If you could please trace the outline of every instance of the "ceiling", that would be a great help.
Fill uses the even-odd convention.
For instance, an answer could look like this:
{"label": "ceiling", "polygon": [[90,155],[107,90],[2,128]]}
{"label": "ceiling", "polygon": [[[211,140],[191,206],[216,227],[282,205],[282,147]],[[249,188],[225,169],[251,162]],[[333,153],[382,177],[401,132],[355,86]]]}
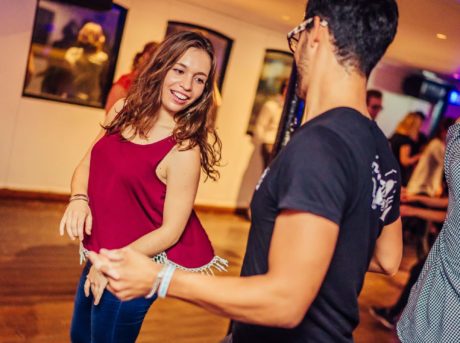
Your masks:
{"label": "ceiling", "polygon": [[[390,47],[385,58],[389,60],[399,62],[411,66],[436,72],[446,74],[460,73],[460,0],[397,0],[399,6],[400,16],[398,31],[395,41]],[[306,0],[181,0],[202,7],[248,22],[286,33],[302,20],[305,9]],[[439,33],[446,35],[448,39],[442,40],[435,37]]]}

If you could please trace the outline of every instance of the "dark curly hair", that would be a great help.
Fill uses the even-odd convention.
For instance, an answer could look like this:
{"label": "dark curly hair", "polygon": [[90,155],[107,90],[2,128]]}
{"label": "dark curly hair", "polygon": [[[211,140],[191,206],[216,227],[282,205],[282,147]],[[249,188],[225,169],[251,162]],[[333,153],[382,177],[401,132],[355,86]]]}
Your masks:
{"label": "dark curly hair", "polygon": [[216,70],[216,62],[214,50],[210,41],[199,32],[183,31],[168,36],[158,47],[152,59],[143,69],[129,91],[123,108],[118,114],[112,123],[105,127],[109,134],[120,132],[129,127],[134,129],[133,137],[138,135],[144,139],[153,126],[158,116],[158,112],[161,106],[162,88],[163,82],[167,73],[187,50],[191,48],[201,49],[207,53],[211,60],[211,68],[202,95],[188,107],[176,113],[174,117],[176,124],[173,133],[174,138],[181,147],[181,150],[188,150],[198,145],[200,149],[202,171],[211,179],[217,180],[219,173],[216,169],[221,159],[221,152],[222,144],[214,128],[215,116],[215,98],[214,89]]}
{"label": "dark curly hair", "polygon": [[394,38],[397,30],[398,20],[398,8],[395,0],[308,0],[306,8],[306,12],[305,19],[317,16],[327,21],[329,29],[334,38],[334,43],[336,47],[336,55],[338,60],[342,65],[351,67],[356,69],[368,77],[375,66],[381,58]]}

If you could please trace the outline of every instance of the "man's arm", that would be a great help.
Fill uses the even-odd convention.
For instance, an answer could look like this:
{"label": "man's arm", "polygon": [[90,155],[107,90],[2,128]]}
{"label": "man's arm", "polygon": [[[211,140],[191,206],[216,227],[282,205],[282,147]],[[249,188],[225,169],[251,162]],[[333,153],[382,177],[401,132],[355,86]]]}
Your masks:
{"label": "man's arm", "polygon": [[397,273],[401,262],[403,249],[402,232],[402,227],[401,220],[399,217],[397,220],[383,228],[381,234],[377,240],[372,259],[368,271],[372,272],[381,273],[393,276]]}
{"label": "man's arm", "polygon": [[[269,254],[269,271],[263,275],[247,277],[212,277],[176,270],[168,291],[169,296],[192,302],[214,313],[248,323],[288,328],[296,327],[304,316],[317,294],[324,279],[333,255],[339,231],[338,225],[324,218],[305,212],[284,211],[277,217]],[[147,260],[145,256],[131,250],[126,249],[118,252],[106,252],[99,258],[101,262],[106,257],[112,257],[111,263],[98,263],[98,257],[92,253],[91,258],[102,271],[116,277],[109,280],[109,290],[123,300],[146,295],[149,291],[156,276],[161,267]]]}

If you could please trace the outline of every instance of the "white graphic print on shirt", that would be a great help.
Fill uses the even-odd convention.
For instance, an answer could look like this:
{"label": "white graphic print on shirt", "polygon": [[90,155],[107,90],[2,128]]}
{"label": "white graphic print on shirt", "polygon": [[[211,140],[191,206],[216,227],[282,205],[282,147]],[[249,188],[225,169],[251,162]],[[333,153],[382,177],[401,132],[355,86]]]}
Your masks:
{"label": "white graphic print on shirt", "polygon": [[380,220],[384,221],[387,215],[391,209],[394,199],[394,194],[396,193],[396,189],[397,179],[396,181],[397,171],[393,169],[383,175],[380,170],[379,160],[379,156],[377,154],[372,164],[372,171],[373,191],[372,195],[373,199],[371,207],[374,210],[378,209],[381,213]]}

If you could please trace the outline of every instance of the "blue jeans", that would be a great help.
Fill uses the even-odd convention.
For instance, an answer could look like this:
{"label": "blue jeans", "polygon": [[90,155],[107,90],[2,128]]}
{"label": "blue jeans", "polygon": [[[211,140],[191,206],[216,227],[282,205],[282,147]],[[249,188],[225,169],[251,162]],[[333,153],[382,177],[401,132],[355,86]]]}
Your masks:
{"label": "blue jeans", "polygon": [[87,298],[84,293],[84,284],[91,265],[88,261],[84,268],[80,279],[75,298],[75,302],[70,334],[72,343],[126,343],[135,342],[140,330],[145,316],[152,303],[156,299],[157,295],[150,299],[140,298],[129,301],[123,302],[118,299],[106,289],[103,294],[99,304],[95,307],[92,292]]}

